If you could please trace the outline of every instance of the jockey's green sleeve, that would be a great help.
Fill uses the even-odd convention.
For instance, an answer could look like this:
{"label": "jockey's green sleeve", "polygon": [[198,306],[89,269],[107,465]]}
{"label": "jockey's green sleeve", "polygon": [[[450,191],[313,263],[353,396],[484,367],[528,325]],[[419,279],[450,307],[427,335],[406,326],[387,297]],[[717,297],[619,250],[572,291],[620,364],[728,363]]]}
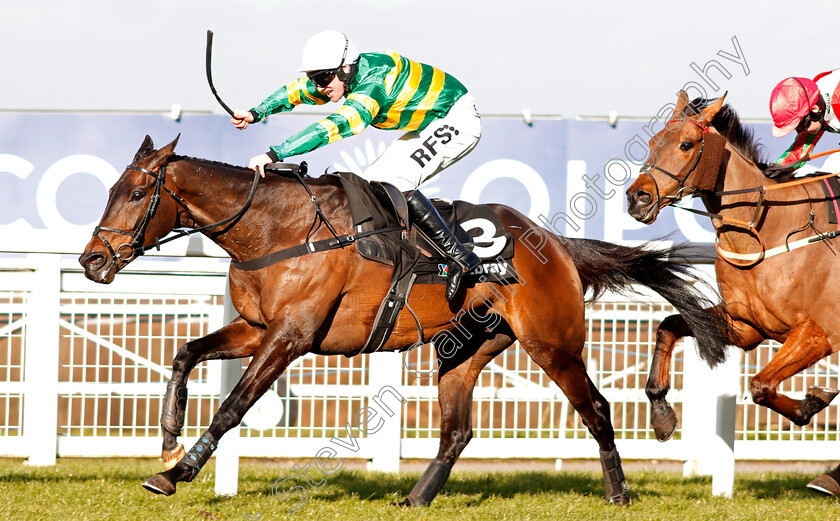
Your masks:
{"label": "jockey's green sleeve", "polygon": [[[450,108],[467,90],[456,78],[434,67],[410,60],[397,54],[361,53],[356,77],[345,94],[345,101],[339,110],[290,137],[282,145],[269,147],[281,158],[306,153],[336,140],[358,134],[370,125],[385,130],[422,131],[430,122],[446,115]],[[307,78],[300,78],[277,91],[252,110],[261,119],[271,114],[290,110],[302,103],[319,105],[328,101]]]}
{"label": "jockey's green sleeve", "polygon": [[805,133],[807,132],[798,133],[793,144],[773,163],[777,165],[786,165],[793,169],[801,167],[805,163],[801,160],[808,156],[824,133],[825,129],[822,129],[815,133]]}
{"label": "jockey's green sleeve", "polygon": [[329,98],[316,91],[315,85],[305,77],[296,80],[287,85],[280,88],[259,104],[258,106],[251,109],[258,117],[255,122],[263,119],[268,115],[280,112],[290,111],[299,104],[322,105],[328,102]]}

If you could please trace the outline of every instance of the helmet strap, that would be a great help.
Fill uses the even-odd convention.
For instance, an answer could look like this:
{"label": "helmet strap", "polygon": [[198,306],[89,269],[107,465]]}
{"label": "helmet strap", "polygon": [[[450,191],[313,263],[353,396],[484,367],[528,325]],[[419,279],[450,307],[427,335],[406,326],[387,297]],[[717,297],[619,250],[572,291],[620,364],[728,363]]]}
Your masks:
{"label": "helmet strap", "polygon": [[339,79],[344,85],[345,92],[349,92],[350,88],[356,77],[358,70],[358,61],[351,64],[347,65],[349,72],[345,72],[344,67],[340,66],[337,70],[336,75]]}
{"label": "helmet strap", "polygon": [[346,59],[347,53],[349,46],[349,39],[346,35],[342,33],[345,39],[345,44],[343,53],[341,61],[338,67],[341,68],[344,64]]}

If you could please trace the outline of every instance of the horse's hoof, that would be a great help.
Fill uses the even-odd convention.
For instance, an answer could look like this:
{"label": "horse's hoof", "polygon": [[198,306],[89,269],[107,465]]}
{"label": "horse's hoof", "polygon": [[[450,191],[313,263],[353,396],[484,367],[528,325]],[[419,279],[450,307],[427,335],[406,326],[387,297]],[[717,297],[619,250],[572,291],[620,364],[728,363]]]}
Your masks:
{"label": "horse's hoof", "polygon": [[658,441],[663,442],[668,441],[674,434],[677,424],[677,417],[672,407],[668,406],[665,413],[657,414],[653,414],[651,420],[651,425]]}
{"label": "horse's hoof", "polygon": [[176,492],[176,485],[160,473],[143,482],[142,486],[148,490],[156,494],[162,494],[166,496],[170,496]]}
{"label": "horse's hoof", "polygon": [[807,425],[812,417],[827,407],[830,403],[840,392],[839,390],[825,387],[813,386],[807,391],[805,399],[802,402],[798,416],[790,419],[797,425],[802,426]]}
{"label": "horse's hoof", "polygon": [[162,459],[165,470],[169,470],[172,468],[186,455],[185,450],[183,445],[179,443],[174,451],[168,452],[164,451],[162,455]]}
{"label": "horse's hoof", "polygon": [[623,493],[614,495],[608,498],[607,497],[607,502],[613,504],[620,506],[624,506],[630,504],[630,499],[626,491]]}
{"label": "horse's hoof", "polygon": [[840,486],[834,478],[827,474],[823,474],[808,483],[807,487],[819,493],[831,496],[836,496],[840,495]]}
{"label": "horse's hoof", "polygon": [[390,503],[389,506],[396,507],[410,507],[412,506],[409,500],[407,498],[402,501],[397,503]]}
{"label": "horse's hoof", "polygon": [[835,397],[840,394],[840,390],[826,387],[815,386],[811,386],[807,392],[805,397],[811,397],[814,399],[818,400],[828,406]]}

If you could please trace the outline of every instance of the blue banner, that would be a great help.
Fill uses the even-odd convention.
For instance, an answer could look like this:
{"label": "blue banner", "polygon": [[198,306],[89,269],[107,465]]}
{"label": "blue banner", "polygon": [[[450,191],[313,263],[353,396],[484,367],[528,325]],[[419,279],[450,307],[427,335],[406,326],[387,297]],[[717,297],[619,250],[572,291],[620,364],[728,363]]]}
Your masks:
{"label": "blue banner", "polygon": [[[81,249],[102,214],[109,189],[133,157],[147,133],[159,148],[181,134],[176,153],[240,165],[317,119],[318,115],[277,115],[242,132],[232,127],[227,116],[184,114],[178,122],[165,115],[108,114],[0,113],[0,238],[3,251],[28,251],[46,240],[69,252]],[[665,209],[653,226],[642,226],[626,214],[625,190],[645,160],[649,136],[663,127],[658,121],[619,120],[614,128],[606,120],[534,119],[530,126],[519,118],[484,118],[483,137],[473,153],[422,187],[427,196],[508,204],[541,225],[559,234],[619,242],[638,241],[670,236],[672,240],[708,243],[714,239],[710,219],[679,210]],[[327,170],[363,171],[399,134],[371,128],[357,136],[340,141],[306,155],[289,159],[307,161],[313,177]],[[767,147],[767,157],[776,157],[791,141],[771,138],[769,123],[752,124],[755,134]]]}

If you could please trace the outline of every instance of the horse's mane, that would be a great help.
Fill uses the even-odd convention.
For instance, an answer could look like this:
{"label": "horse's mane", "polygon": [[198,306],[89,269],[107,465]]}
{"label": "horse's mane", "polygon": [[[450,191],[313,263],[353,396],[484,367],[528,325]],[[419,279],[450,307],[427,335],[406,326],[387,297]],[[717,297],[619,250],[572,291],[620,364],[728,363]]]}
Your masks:
{"label": "horse's mane", "polygon": [[[737,113],[729,104],[725,104],[711,121],[711,125],[743,156],[754,163],[764,172],[768,165],[765,155],[765,146],[755,138],[753,130],[741,122]],[[697,97],[686,108],[686,113],[690,116],[698,114],[717,99],[707,99]]]}
{"label": "horse's mane", "polygon": [[217,166],[241,170],[245,171],[246,167],[233,165],[227,163],[200,158],[179,155],[173,154],[169,160],[171,162],[179,161],[181,160],[193,162],[197,162],[213,166]]}
{"label": "horse's mane", "polygon": [[[201,158],[173,154],[169,161],[172,162],[181,160],[200,163],[206,165],[226,168],[236,170],[242,173],[247,173],[249,178],[254,177],[254,171],[247,167],[228,164],[228,163]],[[290,172],[282,171],[271,171],[271,174],[274,175],[296,179],[294,175]],[[302,177],[309,183],[320,178],[313,178],[305,174]]]}

